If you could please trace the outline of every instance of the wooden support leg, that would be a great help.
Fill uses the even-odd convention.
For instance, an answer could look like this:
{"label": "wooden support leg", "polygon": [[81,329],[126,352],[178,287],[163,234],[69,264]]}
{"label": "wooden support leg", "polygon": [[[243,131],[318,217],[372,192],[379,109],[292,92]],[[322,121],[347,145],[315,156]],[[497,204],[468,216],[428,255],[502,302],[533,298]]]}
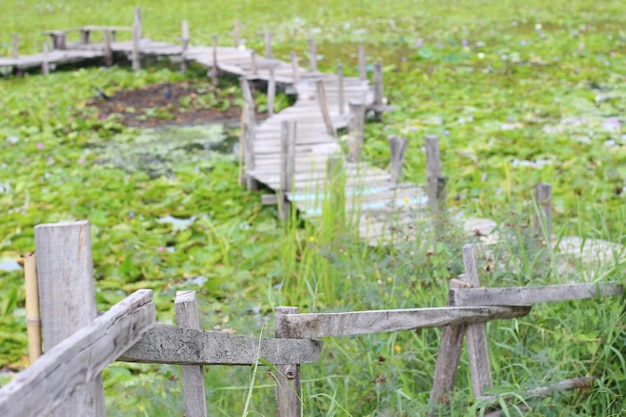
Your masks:
{"label": "wooden support leg", "polygon": [[364,130],[365,108],[365,104],[361,103],[350,102],[349,105],[350,112],[349,131],[350,139],[349,144],[348,161],[353,162],[358,162],[364,139]]}
{"label": "wooden support leg", "polygon": [[[278,417],[301,417],[301,397],[300,374],[300,364],[290,364],[277,366],[278,375],[276,375],[277,387]],[[288,327],[284,326],[280,318],[284,314],[298,314],[300,310],[296,307],[277,307],[275,310],[275,334],[276,338],[291,338],[290,332]]]}
{"label": "wooden support leg", "polygon": [[428,197],[430,207],[434,214],[440,214],[443,210],[446,198],[445,189],[445,178],[441,173],[441,160],[440,155],[439,140],[436,135],[426,135],[425,142],[427,165]]}
{"label": "wooden support leg", "polygon": [[317,72],[317,51],[315,39],[310,38],[309,42],[310,52],[310,71],[313,72]]}
{"label": "wooden support leg", "polygon": [[408,140],[402,137],[394,135],[388,136],[388,141],[390,149],[390,163],[392,178],[392,180],[396,185],[402,177],[403,161],[406,149],[408,144]]}
{"label": "wooden support leg", "polygon": [[181,24],[181,30],[182,34],[181,39],[182,43],[181,60],[181,72],[185,73],[187,70],[187,65],[186,52],[188,48],[190,39],[189,38],[189,28],[187,20],[183,20]]}
{"label": "wooden support leg", "polygon": [[383,91],[383,78],[382,65],[380,62],[376,62],[374,66],[374,103],[373,103],[375,107],[374,114],[375,121],[380,122],[382,121],[382,115],[383,113],[382,108],[384,103],[383,98],[384,98]]}
{"label": "wooden support leg", "polygon": [[320,108],[326,128],[328,134],[334,137],[335,133],[330,116],[327,103],[325,85],[323,80],[316,81],[317,88],[318,100]]}
{"label": "wooden support leg", "polygon": [[535,190],[535,198],[538,208],[534,215],[536,232],[538,236],[542,237],[549,243],[552,232],[552,189],[550,184],[544,183],[537,183]]}
{"label": "wooden support leg", "polygon": [[104,44],[105,48],[104,55],[104,62],[107,67],[109,67],[113,65],[113,55],[111,43],[111,32],[107,29],[105,30],[104,31]]}
{"label": "wooden support leg", "polygon": [[297,122],[293,120],[282,122],[281,143],[281,162],[280,197],[278,202],[279,206],[279,219],[286,221],[289,219],[291,212],[291,206],[286,194],[292,190],[295,167],[295,150]]}
{"label": "wooden support leg", "polygon": [[367,78],[366,58],[365,53],[365,49],[364,45],[360,44],[358,48],[358,62],[360,78],[362,80],[366,80]]}
{"label": "wooden support leg", "polygon": [[234,23],[233,31],[233,35],[234,47],[239,49],[240,45],[240,22],[237,18]]}
{"label": "wooden support leg", "polygon": [[338,98],[339,114],[342,115],[344,114],[344,79],[343,66],[340,61],[337,65],[338,88],[338,94],[339,94]]}

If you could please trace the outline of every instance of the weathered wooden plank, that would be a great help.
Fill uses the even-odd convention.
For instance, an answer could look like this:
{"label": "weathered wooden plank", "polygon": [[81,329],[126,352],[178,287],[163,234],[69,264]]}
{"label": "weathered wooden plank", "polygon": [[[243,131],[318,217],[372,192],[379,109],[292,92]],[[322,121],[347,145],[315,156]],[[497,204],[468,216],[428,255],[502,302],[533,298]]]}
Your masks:
{"label": "weathered wooden plank", "polygon": [[[183,387],[183,391],[185,402],[185,417],[207,417],[207,410],[205,388],[203,372],[203,367],[196,365],[181,365]],[[181,328],[188,328],[200,330],[197,304],[195,291],[178,291],[176,294],[175,307],[177,326]]]}
{"label": "weathered wooden plank", "polygon": [[[155,308],[152,302],[152,290],[139,290],[116,305],[88,325],[56,345],[31,366],[18,374],[11,383],[0,389],[0,415],[4,417],[27,417],[47,415],[61,404],[78,389],[90,383],[103,369],[137,341],[142,335],[155,321]],[[94,415],[85,410],[80,414],[66,414],[69,415]]]}
{"label": "weathered wooden plank", "polygon": [[286,339],[282,340],[235,335],[201,330],[179,328],[167,325],[157,324],[147,331],[140,340],[123,355],[119,360],[131,362],[157,363],[187,365],[252,365],[258,362],[257,351],[260,357],[273,364],[308,363],[316,362],[320,356],[322,345],[321,341]]}
{"label": "weathered wooden plank", "polygon": [[[89,222],[81,221],[78,222],[37,225],[34,229],[37,256],[36,259],[45,356],[57,345],[80,329],[88,326],[97,315],[96,306]],[[59,416],[71,415],[92,416],[104,416],[104,394],[102,386],[102,377],[98,375],[85,381],[85,385],[73,391],[72,396],[52,415]]]}
{"label": "weathered wooden plank", "polygon": [[526,316],[530,311],[530,307],[504,307],[496,306],[484,307],[450,307],[395,310],[367,311],[339,313],[303,314],[288,314],[276,319],[282,321],[281,326],[288,329],[292,338],[310,338],[358,335],[447,326],[468,323],[478,323],[493,320]]}
{"label": "weathered wooden plank", "polygon": [[617,282],[605,282],[607,283],[573,284],[533,287],[476,288],[468,289],[450,289],[449,296],[455,306],[484,305],[505,305],[518,306],[544,302],[553,302],[619,295],[623,294],[623,286]]}
{"label": "weathered wooden plank", "polygon": [[[474,396],[479,396],[483,394],[484,389],[491,387],[491,375],[488,346],[488,342],[485,323],[476,323],[468,326],[467,331],[467,345],[470,368],[470,372]],[[463,276],[463,280],[475,288],[479,288],[480,286],[478,271],[476,264],[475,246],[472,244],[466,244],[463,248],[463,261],[465,273]],[[449,299],[452,303],[450,296]]]}
{"label": "weathered wooden plank", "polygon": [[[278,374],[275,377],[277,384],[277,389],[278,417],[301,417],[301,402],[300,365],[296,363],[277,365]],[[277,307],[275,310],[275,335],[278,340],[285,338],[295,338],[291,332],[289,327],[284,326],[284,321],[280,320],[286,314],[297,315],[300,310],[296,307]]]}

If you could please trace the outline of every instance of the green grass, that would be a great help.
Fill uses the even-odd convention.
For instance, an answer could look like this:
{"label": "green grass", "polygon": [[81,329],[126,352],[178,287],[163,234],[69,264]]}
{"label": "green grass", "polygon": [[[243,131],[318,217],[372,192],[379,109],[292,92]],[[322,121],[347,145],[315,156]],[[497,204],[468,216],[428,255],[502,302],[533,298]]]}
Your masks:
{"label": "green grass", "polygon": [[[577,279],[578,272],[595,279],[623,281],[624,265],[618,262],[597,269],[573,263],[576,274],[562,276],[556,272],[556,254],[535,242],[527,226],[534,212],[530,199],[535,182],[551,182],[554,190],[554,233],[626,242],[624,200],[626,149],[624,118],[626,33],[622,23],[623,5],[617,1],[500,2],[473,0],[465,2],[404,1],[228,2],[212,8],[201,2],[146,2],[143,6],[144,33],[153,39],[175,41],[182,19],[189,19],[193,44],[210,44],[215,33],[228,45],[233,21],[238,18],[248,45],[262,51],[262,32],[274,32],[275,55],[286,59],[293,49],[305,57],[309,35],[319,40],[320,66],[330,72],[340,57],[348,74],[356,75],[356,44],[366,42],[370,63],[381,57],[385,65],[386,94],[396,109],[382,124],[368,123],[364,158],[383,168],[388,164],[387,134],[400,134],[411,140],[406,158],[405,179],[425,183],[424,134],[439,133],[451,211],[497,219],[504,241],[489,254],[478,251],[482,286],[544,285]],[[463,272],[461,247],[471,240],[452,224],[436,233],[428,224],[416,223],[419,239],[375,250],[354,239],[352,219],[327,209],[320,227],[307,223],[284,226],[275,220],[276,208],[261,207],[259,193],[249,193],[237,186],[237,166],[231,156],[172,154],[164,175],[152,179],[148,167],[106,165],[95,143],[111,149],[133,142],[142,132],[123,127],[115,116],[104,119],[85,105],[96,85],[109,92],[186,78],[163,64],[133,74],[126,68],[91,68],[0,80],[0,258],[33,250],[33,227],[39,223],[88,218],[92,224],[98,308],[106,309],[137,288],[154,288],[159,320],[172,323],[175,290],[199,290],[202,327],[255,335],[272,324],[272,307],[292,304],[304,312],[445,306],[447,281]],[[563,379],[591,375],[600,377],[593,389],[528,402],[537,416],[616,416],[625,414],[626,368],[623,298],[538,304],[527,318],[488,323],[494,393],[517,392]],[[426,409],[437,352],[439,330],[327,339],[320,362],[302,366],[304,416],[422,415]],[[45,4],[12,1],[2,3],[0,53],[9,53],[11,31],[20,33],[22,53],[39,51],[42,30],[91,24],[128,25],[132,19],[132,5],[118,1],[89,4],[73,1]],[[113,364],[104,372],[109,416],[157,416],[183,413],[180,371],[172,366]],[[274,381],[267,373],[246,368],[211,367],[206,372],[208,405],[214,415],[274,414]],[[22,278],[19,272],[2,272],[0,291],[0,365],[24,368],[26,348]],[[449,415],[464,416],[486,408],[472,399],[467,360],[464,354]],[[183,231],[156,220],[167,214],[198,219]],[[200,275],[208,279],[202,286],[188,281]],[[537,168],[523,164],[539,160],[551,161]],[[156,156],[169,153],[163,148],[147,149]],[[188,77],[203,76],[194,70]]]}

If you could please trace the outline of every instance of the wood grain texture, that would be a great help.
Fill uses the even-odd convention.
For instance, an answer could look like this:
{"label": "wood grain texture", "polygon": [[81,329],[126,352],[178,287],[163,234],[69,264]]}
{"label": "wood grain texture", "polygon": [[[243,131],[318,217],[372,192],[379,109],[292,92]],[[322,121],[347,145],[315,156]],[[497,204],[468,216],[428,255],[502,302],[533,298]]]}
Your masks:
{"label": "wood grain texture", "polygon": [[617,282],[608,282],[593,284],[570,284],[549,286],[531,287],[480,288],[464,289],[450,289],[450,298],[455,306],[483,305],[488,306],[500,305],[515,306],[530,305],[543,302],[553,302],[619,295],[623,294],[623,286]]}
{"label": "wood grain texture", "polygon": [[534,222],[537,235],[544,238],[549,242],[552,232],[552,188],[550,184],[544,183],[537,183],[535,189],[535,199],[538,211],[534,213]]}
{"label": "wood grain texture", "polygon": [[478,323],[492,320],[519,317],[527,315],[530,311],[530,307],[497,307],[448,307],[390,310],[331,313],[286,314],[277,319],[293,338],[313,338],[358,335],[447,326],[466,323]]}
{"label": "wood grain texture", "polygon": [[[151,290],[139,290],[116,305],[88,325],[62,341],[49,350],[34,364],[18,374],[11,383],[0,389],[0,415],[4,417],[27,417],[48,415],[53,409],[57,408],[80,388],[90,384],[100,373],[103,369],[137,341],[142,335],[155,321],[155,308],[153,303]],[[64,416],[81,415],[95,415],[94,410],[97,405],[92,403],[92,409],[84,409],[78,414],[63,413]]]}
{"label": "wood grain texture", "polygon": [[[486,330],[486,323],[476,323],[468,326],[466,334],[467,336],[467,345],[470,367],[470,372],[474,396],[479,396],[483,394],[484,389],[491,387],[491,374],[487,335]],[[463,255],[464,273],[463,280],[476,288],[480,287],[480,283],[476,261],[475,246],[472,244],[467,244],[462,248]]]}
{"label": "wood grain texture", "polygon": [[427,170],[428,195],[430,208],[434,210],[439,210],[440,193],[439,190],[439,178],[441,178],[441,163],[439,143],[439,138],[435,135],[425,135],[425,141]]}
{"label": "wood grain texture", "polygon": [[[291,363],[277,366],[278,373],[275,377],[277,384],[277,413],[278,417],[301,417],[301,395],[300,372],[300,367],[298,363]],[[294,337],[289,326],[286,326],[282,318],[286,315],[298,315],[299,309],[296,307],[277,307],[275,310],[275,337],[279,340],[282,338],[292,338]]]}
{"label": "wood grain texture", "polygon": [[402,176],[403,164],[404,157],[406,149],[408,145],[408,140],[402,137],[396,135],[392,135],[388,137],[388,142],[390,150],[390,169],[392,176],[392,181],[397,184],[400,180]]}
{"label": "wood grain texture", "polygon": [[349,105],[350,114],[349,131],[350,138],[349,147],[348,161],[353,162],[358,162],[360,154],[364,141],[365,103],[354,102],[350,102]]}
{"label": "wood grain texture", "polygon": [[[39,225],[34,228],[35,233],[36,257],[41,318],[45,353],[79,330],[89,325],[96,316],[96,305],[89,221]],[[104,396],[101,376],[97,376],[91,382],[78,389],[54,415],[104,416]]]}
{"label": "wood grain texture", "polygon": [[[181,365],[184,398],[185,406],[185,417],[207,417],[207,410],[203,366],[193,365]],[[180,291],[176,292],[175,307],[177,326],[181,328],[188,328],[200,330],[197,303],[195,291]]]}
{"label": "wood grain texture", "polygon": [[366,58],[365,52],[365,48],[363,44],[358,45],[358,59],[359,75],[361,80],[367,80]]}
{"label": "wood grain texture", "polygon": [[[257,352],[259,347],[259,337],[242,336],[202,330],[187,329],[161,324],[157,324],[147,331],[139,341],[119,358],[120,361],[188,365],[252,365],[258,362]],[[321,352],[322,345],[321,341],[307,340],[281,340],[262,338],[260,345],[260,357],[273,364],[308,363],[317,361]]]}

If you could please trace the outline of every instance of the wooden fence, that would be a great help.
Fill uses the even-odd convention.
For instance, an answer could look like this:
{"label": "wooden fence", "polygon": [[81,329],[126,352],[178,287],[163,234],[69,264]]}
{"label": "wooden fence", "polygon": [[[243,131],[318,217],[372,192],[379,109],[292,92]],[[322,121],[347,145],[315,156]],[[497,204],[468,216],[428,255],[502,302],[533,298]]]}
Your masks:
{"label": "wooden fence", "polygon": [[[207,408],[202,367],[209,365],[250,365],[270,363],[277,368],[277,415],[281,417],[301,417],[300,365],[319,361],[323,342],[313,339],[443,327],[430,400],[431,409],[436,416],[454,387],[463,339],[466,335],[474,397],[489,401],[496,399],[483,394],[492,385],[485,323],[491,320],[521,317],[530,313],[532,304],[621,294],[624,288],[616,283],[562,285],[543,287],[480,288],[473,245],[466,245],[463,250],[464,274],[451,282],[447,307],[315,314],[299,314],[298,307],[277,307],[275,311],[275,338],[248,337],[200,330],[195,293],[190,291],[178,291],[175,302],[177,326],[157,323],[151,290],[139,290],[98,317],[96,311],[89,222],[41,225],[35,228],[36,259],[45,350],[45,354],[0,391],[0,417],[51,416],[105,416],[101,371],[114,360],[182,365],[186,417],[207,416]],[[554,387],[543,387],[527,392],[531,396],[545,396],[557,389],[571,389],[592,385],[591,378],[579,378],[560,382]]]}

